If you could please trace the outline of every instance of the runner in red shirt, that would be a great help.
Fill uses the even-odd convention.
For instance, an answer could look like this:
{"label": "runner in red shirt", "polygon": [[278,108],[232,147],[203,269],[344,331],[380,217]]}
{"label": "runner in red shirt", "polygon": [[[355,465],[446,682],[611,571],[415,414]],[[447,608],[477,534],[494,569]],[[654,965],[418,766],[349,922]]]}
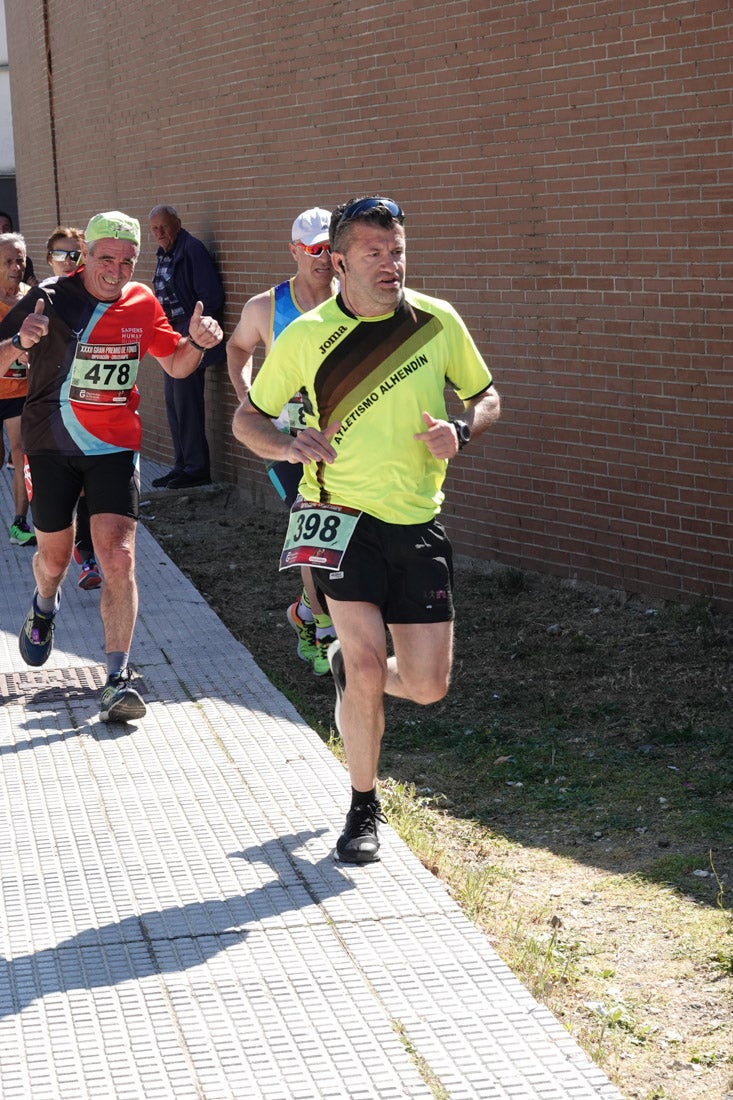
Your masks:
{"label": "runner in red shirt", "polygon": [[80,269],[70,276],[47,280],[27,294],[0,324],[0,377],[26,352],[29,358],[28,393],[22,419],[22,434],[32,482],[33,514],[38,546],[33,562],[36,586],[31,608],[19,636],[20,652],[27,664],[41,667],[51,654],[62,583],[72,557],[75,509],[83,489],[89,508],[93,541],[105,578],[100,607],[104,629],[108,679],[102,693],[100,718],[105,721],[127,721],[143,717],[147,708],[132,684],[128,661],[138,604],[134,552],[139,499],[139,453],[142,435],[136,379],[141,358],[149,351],[171,377],[186,377],[198,367],[204,351],[222,341],[222,332],[215,319],[203,316],[203,306],[198,302],[186,337],[174,332],[152,291],[132,279],[140,245],[140,222],[124,213],[114,211],[95,215],[87,226]]}

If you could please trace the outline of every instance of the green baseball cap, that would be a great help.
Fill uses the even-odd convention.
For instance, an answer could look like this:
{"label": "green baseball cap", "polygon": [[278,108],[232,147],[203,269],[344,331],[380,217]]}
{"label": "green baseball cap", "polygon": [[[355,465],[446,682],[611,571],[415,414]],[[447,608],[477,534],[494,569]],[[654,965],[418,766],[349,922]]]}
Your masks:
{"label": "green baseball cap", "polygon": [[110,238],[130,241],[139,247],[141,239],[140,225],[139,221],[119,211],[111,211],[97,214],[90,219],[85,232],[85,239],[87,243],[102,239]]}

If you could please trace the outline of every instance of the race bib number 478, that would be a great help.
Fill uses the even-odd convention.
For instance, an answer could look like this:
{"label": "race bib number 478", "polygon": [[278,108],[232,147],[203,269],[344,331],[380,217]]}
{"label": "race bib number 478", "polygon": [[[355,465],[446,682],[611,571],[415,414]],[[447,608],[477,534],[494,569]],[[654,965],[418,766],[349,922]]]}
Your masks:
{"label": "race bib number 478", "polygon": [[79,344],[72,365],[69,399],[73,401],[88,404],[125,405],[135,384],[139,363],[139,344],[132,343],[113,345]]}

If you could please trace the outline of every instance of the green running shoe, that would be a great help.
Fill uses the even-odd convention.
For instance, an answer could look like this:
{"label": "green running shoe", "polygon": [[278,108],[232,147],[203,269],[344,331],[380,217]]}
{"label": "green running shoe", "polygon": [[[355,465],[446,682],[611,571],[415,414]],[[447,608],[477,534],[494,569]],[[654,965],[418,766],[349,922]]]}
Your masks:
{"label": "green running shoe", "polygon": [[314,622],[308,623],[301,619],[297,612],[298,606],[297,600],[287,608],[287,618],[289,623],[298,635],[297,652],[300,659],[308,663],[312,663],[319,653],[316,641],[316,627]]}
{"label": "green running shoe", "polygon": [[330,673],[331,669],[328,657],[328,647],[336,640],[335,635],[330,635],[316,640],[316,654],[311,662],[315,676],[323,676]]}
{"label": "green running shoe", "polygon": [[10,526],[10,540],[11,544],[21,546],[34,546],[38,543],[35,534],[29,527],[24,519]]}

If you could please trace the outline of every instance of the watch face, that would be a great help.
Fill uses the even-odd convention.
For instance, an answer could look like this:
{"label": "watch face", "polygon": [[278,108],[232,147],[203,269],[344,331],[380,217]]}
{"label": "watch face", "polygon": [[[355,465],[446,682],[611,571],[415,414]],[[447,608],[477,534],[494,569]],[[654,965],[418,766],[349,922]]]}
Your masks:
{"label": "watch face", "polygon": [[459,449],[462,449],[471,440],[471,431],[468,425],[463,421],[457,419],[452,421],[456,431]]}

